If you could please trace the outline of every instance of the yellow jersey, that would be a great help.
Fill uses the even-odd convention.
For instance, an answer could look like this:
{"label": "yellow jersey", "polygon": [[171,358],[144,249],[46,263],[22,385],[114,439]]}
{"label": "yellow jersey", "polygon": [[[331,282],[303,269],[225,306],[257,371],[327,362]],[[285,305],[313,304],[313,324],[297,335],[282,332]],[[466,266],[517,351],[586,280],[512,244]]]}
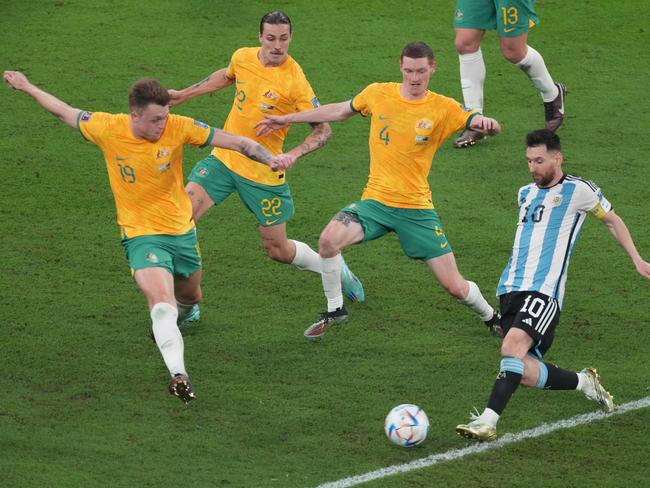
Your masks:
{"label": "yellow jersey", "polygon": [[80,112],[77,122],[78,127],[83,137],[99,146],[103,153],[117,210],[117,222],[121,227],[122,237],[136,237],[142,235],[169,234],[174,235],[184,234],[194,227],[191,202],[184,188],[182,165],[184,144],[204,147],[212,140],[214,129],[191,118],[170,114],[160,140],[154,142],[136,138],[131,133],[130,116],[126,114],[112,114],[97,112]]}
{"label": "yellow jersey", "polygon": [[[258,142],[274,154],[282,153],[284,141],[288,131],[287,127],[268,136],[257,137],[254,125],[263,119],[265,114],[280,115],[313,109],[320,105],[299,64],[290,55],[281,66],[264,67],[258,58],[259,48],[240,48],[233,54],[226,73],[227,77],[235,80],[236,89],[232,108],[224,125],[225,131],[250,138]],[[212,153],[230,169],[239,175],[252,181],[267,185],[275,186],[285,183],[285,172],[274,172],[267,166],[254,161],[235,151],[215,147]]]}
{"label": "yellow jersey", "polygon": [[361,198],[376,200],[388,206],[403,208],[433,208],[428,178],[434,156],[437,150],[451,134],[464,128],[477,112],[469,110],[453,99],[428,91],[423,98],[416,100],[407,100],[400,94],[400,83],[375,83],[368,86],[351,100],[351,109],[371,118],[369,141],[370,157],[370,172],[368,182]]}

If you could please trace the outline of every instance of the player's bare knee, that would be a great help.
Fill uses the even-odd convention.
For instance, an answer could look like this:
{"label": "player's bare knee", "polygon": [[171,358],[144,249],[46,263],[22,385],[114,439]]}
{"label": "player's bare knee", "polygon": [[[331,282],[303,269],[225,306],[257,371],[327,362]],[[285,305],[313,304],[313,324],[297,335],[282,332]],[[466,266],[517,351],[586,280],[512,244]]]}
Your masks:
{"label": "player's bare knee", "polygon": [[467,298],[467,286],[463,280],[453,280],[446,282],[441,282],[442,285],[447,292],[452,296],[460,300]]}
{"label": "player's bare knee", "polygon": [[461,29],[455,31],[455,46],[457,51],[460,55],[476,53],[480,47],[483,33],[480,31]]}
{"label": "player's bare knee", "polygon": [[455,45],[457,52],[461,55],[472,54],[478,51],[480,44],[480,40],[478,41],[470,40],[463,38],[456,37],[455,41]]}
{"label": "player's bare knee", "polygon": [[201,301],[203,297],[201,288],[199,286],[194,290],[189,291],[184,289],[183,292],[176,294],[176,301],[188,305],[192,305],[197,304]]}
{"label": "player's bare knee", "polygon": [[326,228],[321,235],[319,239],[319,254],[323,257],[327,258],[332,257],[336,255],[340,252],[340,247],[332,232],[329,232]]}
{"label": "player's bare knee", "polygon": [[523,60],[526,55],[527,51],[527,46],[517,46],[501,45],[501,52],[505,59],[514,64],[516,64]]}
{"label": "player's bare knee", "polygon": [[502,343],[500,352],[502,357],[510,357],[523,358],[526,353],[521,351],[522,348],[518,341],[510,339],[507,336]]}
{"label": "player's bare knee", "polygon": [[533,378],[531,374],[526,371],[528,370],[524,369],[524,374],[521,379],[520,383],[522,386],[529,387],[531,388],[536,386],[537,381],[537,377]]}
{"label": "player's bare knee", "polygon": [[200,287],[198,287],[194,292],[191,297],[191,299],[187,302],[185,303],[192,304],[197,304],[202,300],[203,296],[202,291]]}
{"label": "player's bare knee", "polygon": [[283,242],[279,242],[275,240],[269,239],[265,239],[263,242],[264,247],[268,256],[274,261],[287,264],[292,262],[294,252],[290,248],[288,239]]}

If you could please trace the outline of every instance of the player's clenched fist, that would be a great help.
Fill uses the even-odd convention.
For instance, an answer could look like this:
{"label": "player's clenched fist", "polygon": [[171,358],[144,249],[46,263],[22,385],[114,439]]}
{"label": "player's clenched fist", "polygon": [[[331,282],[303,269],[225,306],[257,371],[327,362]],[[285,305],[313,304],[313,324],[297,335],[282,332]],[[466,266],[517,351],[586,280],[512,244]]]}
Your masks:
{"label": "player's clenched fist", "polygon": [[18,71],[4,71],[3,78],[8,85],[12,88],[16,90],[22,90],[29,82],[26,76],[22,73]]}

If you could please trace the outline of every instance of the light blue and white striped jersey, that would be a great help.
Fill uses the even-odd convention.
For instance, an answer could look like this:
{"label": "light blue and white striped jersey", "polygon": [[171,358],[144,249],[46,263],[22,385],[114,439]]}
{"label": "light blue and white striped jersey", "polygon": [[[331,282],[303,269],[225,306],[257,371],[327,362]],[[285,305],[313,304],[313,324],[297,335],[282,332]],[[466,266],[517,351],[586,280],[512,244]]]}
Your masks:
{"label": "light blue and white striped jersey", "polygon": [[523,187],[518,191],[519,216],[512,254],[501,276],[497,289],[497,296],[514,291],[537,291],[556,299],[561,307],[563,299],[569,261],[574,250],[587,213],[591,213],[601,220],[612,208],[610,203],[594,183],[575,176],[565,175],[556,185],[550,188],[539,188],[534,182]]}

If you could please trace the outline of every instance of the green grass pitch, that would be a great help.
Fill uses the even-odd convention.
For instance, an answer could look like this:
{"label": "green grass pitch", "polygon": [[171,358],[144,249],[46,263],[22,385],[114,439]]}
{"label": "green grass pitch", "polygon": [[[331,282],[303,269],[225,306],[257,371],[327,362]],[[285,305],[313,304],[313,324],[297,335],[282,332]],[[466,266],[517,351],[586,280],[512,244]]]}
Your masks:
{"label": "green grass pitch", "polygon": [[[47,113],[27,96],[2,86],[0,90],[0,277],[1,299],[0,486],[11,488],[50,487],[310,487],[468,445],[453,432],[473,406],[483,408],[499,363],[498,344],[470,312],[446,295],[423,265],[403,257],[395,236],[348,249],[345,259],[366,285],[367,303],[350,305],[350,324],[329,333],[320,343],[307,343],[301,334],[325,306],[319,277],[271,262],[264,254],[253,219],[235,196],[211,211],[198,226],[204,259],[202,321],[185,330],[186,361],[199,399],[186,407],[166,393],[167,371],[147,335],[149,321],[145,302],[132,281],[120,244],[112,199],[100,150]],[[429,88],[461,100],[457,60],[453,44],[452,0],[279,2],[38,0],[0,2],[0,69],[21,69],[36,83],[76,107],[95,111],[126,112],[128,87],[135,79],[151,75],[170,88],[183,88],[226,64],[234,49],[257,45],[258,21],[267,10],[284,9],[294,21],[294,37],[290,52],[301,64],[322,103],[347,100],[372,81],[399,81],[398,58],[404,43],[426,40],[436,51],[438,67]],[[541,23],[530,32],[529,42],[543,55],[553,77],[568,84],[567,119],[561,131],[568,172],[594,179],[628,225],[643,256],[650,257],[649,190],[648,14],[636,0],[595,0],[579,3],[550,0],[537,3]],[[517,188],[529,181],[522,140],[527,132],[543,125],[542,101],[520,71],[501,57],[495,33],[488,33],[482,45],[488,71],[485,112],[503,122],[504,133],[469,151],[454,150],[449,140],[436,155],[430,178],[434,199],[463,274],[477,283],[494,304],[494,288],[506,262],[514,233]],[[548,359],[572,370],[594,365],[619,403],[649,396],[649,286],[602,224],[590,217],[571,265],[563,315]],[[414,472],[368,483],[368,487],[572,486],[645,486],[650,475],[647,458],[649,413],[646,409]],[[368,174],[367,121],[359,117],[334,126],[331,144],[298,162],[288,176],[298,210],[288,226],[289,236],[317,246],[318,234],[338,209],[358,199]],[[596,409],[580,393],[517,390],[499,425],[499,433],[517,432]],[[384,415],[395,405],[405,402],[421,404],[431,419],[429,439],[410,451],[389,444],[382,431]],[[174,110],[221,127],[234,95],[231,89],[192,100]],[[186,150],[185,174],[208,150]],[[286,147],[299,143],[307,133],[305,126],[292,128]]]}

